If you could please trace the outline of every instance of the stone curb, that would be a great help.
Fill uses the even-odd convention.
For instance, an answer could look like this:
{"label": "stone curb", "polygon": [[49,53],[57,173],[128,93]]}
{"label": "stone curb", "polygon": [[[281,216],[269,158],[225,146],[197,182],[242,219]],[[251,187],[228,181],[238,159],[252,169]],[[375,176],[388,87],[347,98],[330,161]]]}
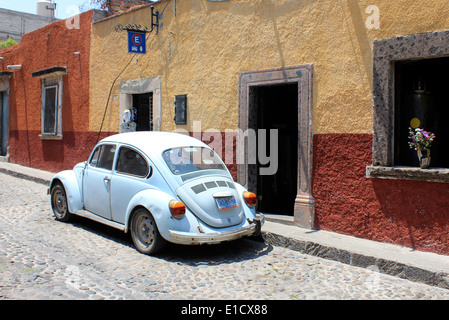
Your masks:
{"label": "stone curb", "polygon": [[4,168],[0,168],[0,172],[6,174],[13,176],[18,178],[27,180],[42,184],[48,186],[50,186],[49,185],[51,181],[47,179],[34,176],[22,173],[15,171],[9,170]]}
{"label": "stone curb", "polygon": [[408,280],[442,288],[449,289],[449,274],[445,273],[428,270],[390,260],[383,259],[352,252],[347,250],[331,247],[308,241],[295,239],[266,231],[262,231],[262,237],[266,243],[274,246],[278,246],[321,258],[335,261],[357,267],[366,268],[375,266],[374,270],[378,271],[381,273],[397,277]]}

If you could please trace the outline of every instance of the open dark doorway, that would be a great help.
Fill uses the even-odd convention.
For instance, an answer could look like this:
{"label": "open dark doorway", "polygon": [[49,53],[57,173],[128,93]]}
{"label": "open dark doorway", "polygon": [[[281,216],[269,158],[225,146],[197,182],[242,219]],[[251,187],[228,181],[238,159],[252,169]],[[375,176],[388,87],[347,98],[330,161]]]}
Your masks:
{"label": "open dark doorway", "polygon": [[[251,87],[251,100],[249,114],[248,127],[257,131],[265,128],[268,136],[270,129],[276,129],[278,133],[278,153],[277,157],[278,165],[276,173],[268,175],[260,175],[260,168],[263,167],[258,160],[256,165],[251,166],[248,170],[250,175],[257,175],[256,179],[248,177],[256,183],[256,190],[258,197],[258,205],[257,209],[261,212],[273,214],[289,215],[293,216],[295,199],[297,194],[298,176],[298,85],[295,81],[294,83],[270,85],[256,86]],[[269,145],[270,138],[267,136],[265,152],[268,155],[271,149]]]}
{"label": "open dark doorway", "polygon": [[7,107],[7,103],[6,99],[7,99],[6,93],[0,91],[0,156],[6,156],[7,154],[8,138],[8,120],[7,116],[8,114]]}
{"label": "open dark doorway", "polygon": [[137,119],[135,120],[136,124],[136,131],[152,131],[153,129],[152,117],[153,103],[153,96],[152,92],[148,93],[138,94],[133,94],[133,106],[137,111]]}

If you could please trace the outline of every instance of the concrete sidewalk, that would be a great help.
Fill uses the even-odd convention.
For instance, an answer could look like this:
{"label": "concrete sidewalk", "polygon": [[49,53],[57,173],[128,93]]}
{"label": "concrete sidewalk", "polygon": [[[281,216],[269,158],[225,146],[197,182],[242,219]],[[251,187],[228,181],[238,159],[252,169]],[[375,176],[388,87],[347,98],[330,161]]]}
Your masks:
{"label": "concrete sidewalk", "polygon": [[309,230],[290,225],[282,224],[278,222],[267,221],[262,229],[263,237],[266,243],[291,249],[302,253],[340,262],[353,266],[365,268],[409,280],[443,288],[449,289],[449,256],[442,255],[426,252],[417,251],[406,247],[363,239],[322,230]]}
{"label": "concrete sidewalk", "polygon": [[[367,268],[386,274],[417,282],[449,289],[449,256],[417,251],[410,248],[358,238],[321,230],[308,230],[291,225],[291,220],[287,217],[271,216],[267,215],[267,221],[262,228],[262,236],[267,244],[285,247],[302,253],[336,261],[353,266]],[[48,186],[54,173],[35,169],[0,161],[0,172],[15,176],[19,178],[29,180]]]}
{"label": "concrete sidewalk", "polygon": [[10,163],[6,162],[0,162],[0,172],[14,176],[20,178],[28,180],[47,185],[49,185],[51,180],[54,175],[54,173],[49,172],[28,167]]}

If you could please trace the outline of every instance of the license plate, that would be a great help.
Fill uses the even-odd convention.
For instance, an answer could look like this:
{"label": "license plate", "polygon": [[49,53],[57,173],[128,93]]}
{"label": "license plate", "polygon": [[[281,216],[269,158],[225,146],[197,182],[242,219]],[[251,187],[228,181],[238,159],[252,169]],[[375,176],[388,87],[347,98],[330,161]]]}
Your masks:
{"label": "license plate", "polygon": [[238,205],[236,199],[232,196],[230,197],[226,197],[216,198],[216,202],[218,206],[219,210],[221,210],[233,208],[238,207]]}

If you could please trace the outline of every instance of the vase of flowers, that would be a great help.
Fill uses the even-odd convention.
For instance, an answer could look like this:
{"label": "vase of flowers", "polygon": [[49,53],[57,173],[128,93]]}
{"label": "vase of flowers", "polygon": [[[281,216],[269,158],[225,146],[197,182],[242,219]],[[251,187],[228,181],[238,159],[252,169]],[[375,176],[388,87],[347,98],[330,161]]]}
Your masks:
{"label": "vase of flowers", "polygon": [[430,149],[433,142],[436,137],[434,133],[426,131],[420,128],[413,129],[409,127],[409,139],[411,140],[409,143],[409,147],[416,150],[421,168],[428,168],[430,165]]}

